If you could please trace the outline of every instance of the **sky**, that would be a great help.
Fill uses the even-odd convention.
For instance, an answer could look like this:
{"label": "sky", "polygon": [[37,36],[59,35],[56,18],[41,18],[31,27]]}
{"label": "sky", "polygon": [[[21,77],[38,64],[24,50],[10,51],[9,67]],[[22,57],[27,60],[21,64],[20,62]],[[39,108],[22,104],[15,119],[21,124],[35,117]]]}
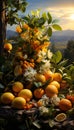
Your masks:
{"label": "sky", "polygon": [[54,19],[58,19],[59,21],[59,25],[61,25],[62,29],[65,30],[74,30],[74,0],[25,0],[28,2],[28,6],[27,6],[25,14],[27,14],[31,12],[31,10],[34,10],[41,9],[41,12],[50,12],[50,13]]}

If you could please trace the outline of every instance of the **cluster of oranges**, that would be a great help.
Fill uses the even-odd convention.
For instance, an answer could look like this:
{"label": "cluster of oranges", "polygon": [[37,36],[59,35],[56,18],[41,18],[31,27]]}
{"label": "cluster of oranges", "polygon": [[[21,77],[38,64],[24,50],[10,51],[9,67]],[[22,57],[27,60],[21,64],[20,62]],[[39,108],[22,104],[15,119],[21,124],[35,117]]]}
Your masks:
{"label": "cluster of oranges", "polygon": [[[27,87],[26,83],[25,76],[23,76],[25,81],[25,83],[23,83],[23,80],[18,80],[13,82],[12,87],[9,91],[5,91],[1,96],[0,98],[0,102],[5,105],[12,105],[10,106],[16,109],[29,109],[33,107],[39,107],[43,106],[43,101],[42,103],[40,99],[44,96],[42,95],[46,95],[49,99],[50,100],[56,95],[60,99],[57,106],[61,111],[66,111],[72,108],[74,101],[72,97],[67,96],[60,98],[59,95],[60,91],[65,88],[69,87],[69,85],[66,80],[63,80],[62,74],[58,72],[53,72],[49,69],[42,71],[42,73],[41,74],[38,70],[40,66],[43,61],[42,60],[43,57],[41,56],[45,56],[45,53],[47,53],[48,48],[50,44],[50,43],[47,37],[45,38],[44,36],[42,40],[39,39],[40,32],[36,27],[34,28],[29,27],[27,24],[23,24],[22,26],[17,26],[15,31],[19,33],[21,38],[24,39],[25,44],[21,47],[20,46],[16,52],[15,52],[13,60],[13,69],[14,77],[17,77],[25,74],[27,68],[31,68],[32,70],[36,72],[36,73],[34,76],[35,79],[33,80],[36,81],[32,83],[30,82],[29,82]],[[8,43],[5,43],[4,45],[4,49],[8,52],[10,52],[12,49],[12,44]],[[34,86],[34,89],[31,89],[32,85],[34,85],[33,83],[41,83],[40,86]],[[51,59],[46,56],[43,60],[46,61],[46,59],[50,60]],[[42,55],[39,54],[40,50]],[[25,29],[25,32],[22,30]]]}
{"label": "cluster of oranges", "polygon": [[[11,104],[12,107],[15,108],[19,109],[23,109],[27,108],[28,109],[34,106],[33,102],[32,101],[33,98],[36,99],[37,106],[39,107],[43,105],[41,101],[40,100],[45,93],[47,97],[49,97],[50,100],[54,95],[57,95],[58,96],[59,91],[61,88],[61,82],[63,81],[62,79],[62,75],[59,73],[53,73],[50,71],[46,73],[44,74],[46,75],[38,74],[36,76],[37,81],[39,81],[45,83],[46,81],[46,79],[50,79],[50,83],[44,88],[40,87],[33,90],[35,91],[31,91],[30,89],[24,87],[23,83],[18,81],[14,82],[12,86],[12,90],[8,92],[4,92],[1,96],[0,100],[2,101],[0,102],[6,105]],[[60,110],[65,111],[66,111],[72,108],[72,103],[70,99],[69,101],[69,99],[65,97],[65,98],[60,99],[58,106]]]}

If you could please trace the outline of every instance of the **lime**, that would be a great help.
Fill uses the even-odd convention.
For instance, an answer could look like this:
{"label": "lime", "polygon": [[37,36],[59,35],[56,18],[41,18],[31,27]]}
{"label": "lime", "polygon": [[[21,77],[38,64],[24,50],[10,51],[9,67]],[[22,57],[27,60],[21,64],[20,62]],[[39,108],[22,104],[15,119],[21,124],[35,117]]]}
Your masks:
{"label": "lime", "polygon": [[61,113],[59,114],[55,117],[55,121],[61,122],[65,120],[66,120],[67,116],[65,113]]}

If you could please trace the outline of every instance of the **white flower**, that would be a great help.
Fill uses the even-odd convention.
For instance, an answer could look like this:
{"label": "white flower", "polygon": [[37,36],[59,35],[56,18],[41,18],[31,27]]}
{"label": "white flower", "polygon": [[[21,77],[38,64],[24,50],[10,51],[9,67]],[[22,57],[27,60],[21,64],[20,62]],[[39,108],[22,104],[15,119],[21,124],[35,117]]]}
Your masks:
{"label": "white flower", "polygon": [[60,101],[60,99],[61,98],[57,97],[56,93],[50,100],[50,102],[54,105],[58,106]]}
{"label": "white flower", "polygon": [[40,72],[43,73],[46,71],[48,71],[51,67],[51,65],[50,60],[43,60],[43,63],[40,67]]}
{"label": "white flower", "polygon": [[38,108],[40,109],[39,110],[41,115],[48,114],[49,113],[49,109],[43,106]]}
{"label": "white flower", "polygon": [[31,67],[28,67],[25,71],[24,76],[27,81],[34,81],[36,73],[37,73],[36,70]]}
{"label": "white flower", "polygon": [[49,49],[47,52],[47,56],[50,60],[52,58],[53,54]]}
{"label": "white flower", "polygon": [[28,57],[28,55],[26,53],[24,56],[24,59],[27,59]]}

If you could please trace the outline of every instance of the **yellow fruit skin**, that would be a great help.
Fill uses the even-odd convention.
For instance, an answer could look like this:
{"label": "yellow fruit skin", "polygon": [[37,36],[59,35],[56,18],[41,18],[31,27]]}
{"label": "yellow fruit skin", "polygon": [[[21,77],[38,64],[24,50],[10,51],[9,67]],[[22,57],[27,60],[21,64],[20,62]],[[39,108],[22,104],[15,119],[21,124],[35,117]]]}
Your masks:
{"label": "yellow fruit skin", "polygon": [[60,89],[60,83],[56,81],[53,81],[49,83],[57,87],[57,89]]}
{"label": "yellow fruit skin", "polygon": [[4,49],[8,51],[11,51],[12,49],[12,44],[10,43],[5,43],[4,45]]}
{"label": "yellow fruit skin", "polygon": [[56,82],[61,82],[62,78],[62,75],[61,74],[56,72],[56,73],[53,74],[53,80],[58,81]]}
{"label": "yellow fruit skin", "polygon": [[10,92],[6,92],[2,94],[1,97],[1,102],[4,104],[10,104],[13,100],[15,96]]}
{"label": "yellow fruit skin", "polygon": [[26,104],[26,100],[22,97],[15,97],[13,101],[12,102],[12,107],[18,109],[24,109],[24,108]]}
{"label": "yellow fruit skin", "polygon": [[46,82],[46,79],[44,75],[42,74],[36,74],[35,78],[36,78],[37,81],[44,83]]}
{"label": "yellow fruit skin", "polygon": [[58,88],[57,90],[56,86],[52,85],[49,84],[45,89],[46,95],[50,98],[54,96],[56,94],[58,94]]}
{"label": "yellow fruit skin", "polygon": [[19,97],[23,97],[27,102],[31,100],[32,96],[33,96],[31,90],[27,89],[22,89],[24,90],[21,90],[18,94]]}
{"label": "yellow fruit skin", "polygon": [[15,92],[20,92],[24,87],[22,83],[18,81],[14,82],[14,83],[12,87],[12,90]]}
{"label": "yellow fruit skin", "polygon": [[44,74],[46,78],[46,80],[48,80],[52,81],[53,79],[53,74],[50,70],[44,73]]}

